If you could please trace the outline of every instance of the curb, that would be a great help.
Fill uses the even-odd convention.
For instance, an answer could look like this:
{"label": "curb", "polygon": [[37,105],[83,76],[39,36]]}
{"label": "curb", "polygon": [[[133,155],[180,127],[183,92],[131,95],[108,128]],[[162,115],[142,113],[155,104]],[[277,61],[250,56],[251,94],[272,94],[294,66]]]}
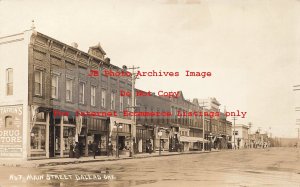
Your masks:
{"label": "curb", "polygon": [[39,163],[34,163],[34,160],[28,161],[26,162],[28,163],[0,163],[0,166],[9,167],[20,167],[29,168],[44,167],[49,166],[64,165],[75,164],[86,163],[99,162],[103,162],[110,161],[108,162],[122,160],[141,159],[156,157],[176,156],[182,155],[193,154],[199,154],[210,153],[221,152],[219,151],[206,151],[204,152],[200,151],[198,152],[185,152],[172,154],[152,155],[151,154],[143,156],[126,157],[120,158],[110,158],[99,160],[95,159],[85,160],[75,160],[63,162],[57,162]]}

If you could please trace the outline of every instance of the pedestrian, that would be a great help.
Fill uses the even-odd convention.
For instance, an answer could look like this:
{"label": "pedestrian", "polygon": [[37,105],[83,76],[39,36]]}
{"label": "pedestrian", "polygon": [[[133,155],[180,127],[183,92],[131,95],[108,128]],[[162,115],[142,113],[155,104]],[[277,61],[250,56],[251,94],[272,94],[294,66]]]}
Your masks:
{"label": "pedestrian", "polygon": [[73,158],[74,156],[74,146],[72,143],[70,146],[69,154],[69,158]]}
{"label": "pedestrian", "polygon": [[113,147],[110,141],[108,145],[108,148],[107,152],[108,150],[108,155],[106,156],[111,156],[109,155],[113,156]]}
{"label": "pedestrian", "polygon": [[95,140],[92,144],[92,148],[94,159],[95,159],[98,148],[98,146]]}
{"label": "pedestrian", "polygon": [[83,154],[83,143],[81,142],[78,143],[79,155],[82,156]]}
{"label": "pedestrian", "polygon": [[75,151],[75,156],[78,160],[80,156],[79,144],[77,141],[75,144],[75,149],[74,147]]}
{"label": "pedestrian", "polygon": [[149,154],[152,154],[152,144],[150,140],[149,145]]}

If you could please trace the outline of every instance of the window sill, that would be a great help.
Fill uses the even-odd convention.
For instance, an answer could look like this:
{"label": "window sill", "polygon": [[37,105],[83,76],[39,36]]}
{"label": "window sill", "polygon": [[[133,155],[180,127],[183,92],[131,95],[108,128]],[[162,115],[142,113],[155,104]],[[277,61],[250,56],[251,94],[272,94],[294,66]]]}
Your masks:
{"label": "window sill", "polygon": [[41,95],[36,95],[35,93],[34,97],[43,98],[43,96]]}
{"label": "window sill", "polygon": [[71,104],[75,104],[71,101],[66,101],[66,103]]}
{"label": "window sill", "polygon": [[45,152],[45,149],[35,149],[31,148],[31,152]]}

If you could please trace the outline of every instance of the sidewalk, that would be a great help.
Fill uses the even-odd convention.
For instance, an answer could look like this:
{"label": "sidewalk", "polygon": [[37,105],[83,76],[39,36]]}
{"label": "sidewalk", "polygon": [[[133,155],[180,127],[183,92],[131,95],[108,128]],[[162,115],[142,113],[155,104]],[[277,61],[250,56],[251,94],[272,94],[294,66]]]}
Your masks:
{"label": "sidewalk", "polygon": [[31,168],[47,166],[63,165],[72,164],[84,163],[93,162],[115,161],[119,160],[138,159],[154,157],[169,156],[181,155],[186,154],[200,154],[205,153],[218,152],[218,150],[212,150],[211,152],[209,151],[202,152],[202,151],[177,152],[161,152],[160,156],[158,151],[154,153],[151,154],[147,153],[142,153],[136,154],[132,157],[130,157],[122,155],[118,158],[115,157],[115,154],[113,157],[101,156],[96,156],[95,160],[92,156],[88,157],[82,157],[78,159],[74,158],[52,158],[50,159],[32,160],[25,161],[21,160],[17,161],[7,160],[0,160],[0,166],[13,167],[24,167]]}

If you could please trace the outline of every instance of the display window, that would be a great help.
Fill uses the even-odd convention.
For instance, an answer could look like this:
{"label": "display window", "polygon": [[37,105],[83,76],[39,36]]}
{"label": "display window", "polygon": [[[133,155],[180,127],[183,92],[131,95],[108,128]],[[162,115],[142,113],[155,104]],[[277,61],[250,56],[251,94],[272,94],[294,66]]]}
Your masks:
{"label": "display window", "polygon": [[46,129],[45,125],[35,125],[32,130],[31,133],[31,149],[36,150],[45,150],[45,141],[46,133]]}

